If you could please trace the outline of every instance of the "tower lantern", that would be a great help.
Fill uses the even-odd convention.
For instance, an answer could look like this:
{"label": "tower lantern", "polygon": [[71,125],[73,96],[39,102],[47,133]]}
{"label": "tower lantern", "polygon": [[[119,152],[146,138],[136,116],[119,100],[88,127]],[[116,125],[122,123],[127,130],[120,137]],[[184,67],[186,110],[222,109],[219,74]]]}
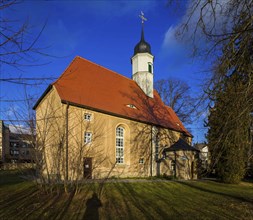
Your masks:
{"label": "tower lantern", "polygon": [[144,16],[144,15],[143,11],[139,16],[141,19],[142,27],[141,34],[141,38],[137,45],[135,46],[134,50],[134,54],[132,58],[131,57],[132,65],[132,78],[140,87],[143,91],[148,97],[153,98],[153,62],[154,58],[152,54],[151,53],[151,48],[150,44],[145,41],[144,34],[144,21],[148,21],[147,20]]}

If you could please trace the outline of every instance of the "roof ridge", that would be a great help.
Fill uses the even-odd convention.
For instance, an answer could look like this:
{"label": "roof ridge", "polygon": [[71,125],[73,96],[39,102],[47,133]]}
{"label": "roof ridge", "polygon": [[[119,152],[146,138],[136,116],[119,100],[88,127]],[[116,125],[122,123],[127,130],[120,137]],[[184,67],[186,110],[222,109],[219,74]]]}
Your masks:
{"label": "roof ridge", "polygon": [[101,68],[111,72],[115,74],[119,77],[126,79],[135,84],[141,89],[141,88],[134,80],[127,77],[119,73],[118,73],[115,71],[103,66],[96,63],[92,61],[82,57],[78,55],[76,55],[72,60],[68,66],[67,66],[63,72],[59,77],[57,80],[50,84],[52,85],[56,84],[63,76],[65,73],[69,68],[75,60],[80,59],[90,63]]}
{"label": "roof ridge", "polygon": [[[136,84],[140,89],[144,94],[144,92],[141,88],[136,81],[121,74],[115,71],[103,66],[96,63],[92,61],[87,59],[80,56],[76,56],[76,58],[80,58],[81,59],[97,66],[104,69],[116,74],[118,77],[123,78],[128,80],[132,83]],[[148,97],[147,95],[146,97]]]}
{"label": "roof ridge", "polygon": [[122,77],[126,79],[131,81],[132,82],[136,82],[134,80],[127,77],[115,71],[103,66],[96,63],[92,61],[87,59],[80,56],[76,56],[75,58],[79,58],[90,63],[95,65],[99,67],[107,70],[114,73],[120,77]]}

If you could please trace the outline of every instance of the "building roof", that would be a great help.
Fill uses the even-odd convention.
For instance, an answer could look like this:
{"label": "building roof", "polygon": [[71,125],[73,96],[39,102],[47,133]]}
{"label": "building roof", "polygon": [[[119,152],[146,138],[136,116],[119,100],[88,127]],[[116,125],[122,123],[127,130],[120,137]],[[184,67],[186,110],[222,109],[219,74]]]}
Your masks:
{"label": "building roof", "polygon": [[199,150],[193,147],[186,142],[182,139],[180,138],[179,140],[172,145],[170,146],[172,147],[166,148],[165,147],[164,152],[175,151],[183,150],[184,151],[195,151],[199,152]]}
{"label": "building roof", "polygon": [[193,146],[199,150],[201,150],[206,147],[207,147],[209,146],[205,143],[197,143]]}
{"label": "building roof", "polygon": [[134,55],[136,55],[138,53],[147,53],[151,54],[151,48],[150,44],[145,41],[144,37],[144,33],[143,26],[142,27],[141,38],[137,45],[135,46],[134,51]]}
{"label": "building roof", "polygon": [[156,91],[154,91],[154,98],[151,98],[145,95],[145,94],[136,82],[117,73],[78,56],[77,56],[58,79],[50,86],[34,106],[34,110],[46,94],[54,85],[60,97],[62,102],[105,113],[146,123],[172,129],[183,133],[188,136],[192,136],[185,128],[173,110],[164,104]]}

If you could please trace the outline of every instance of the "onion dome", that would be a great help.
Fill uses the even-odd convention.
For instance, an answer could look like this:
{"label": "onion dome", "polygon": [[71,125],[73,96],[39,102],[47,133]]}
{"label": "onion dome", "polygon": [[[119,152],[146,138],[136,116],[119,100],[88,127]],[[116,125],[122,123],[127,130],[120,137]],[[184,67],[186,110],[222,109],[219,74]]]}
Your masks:
{"label": "onion dome", "polygon": [[151,54],[151,48],[150,44],[145,41],[144,36],[144,31],[142,26],[141,39],[137,45],[135,46],[134,51],[134,55],[136,55],[138,53],[147,53]]}

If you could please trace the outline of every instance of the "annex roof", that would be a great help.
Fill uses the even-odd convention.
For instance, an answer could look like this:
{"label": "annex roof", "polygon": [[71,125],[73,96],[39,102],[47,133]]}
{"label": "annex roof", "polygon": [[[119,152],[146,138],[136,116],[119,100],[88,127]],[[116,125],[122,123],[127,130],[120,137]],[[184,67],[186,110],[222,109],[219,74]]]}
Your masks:
{"label": "annex roof", "polygon": [[164,149],[163,151],[166,152],[174,151],[178,151],[182,150],[185,151],[195,151],[199,152],[199,150],[193,147],[186,142],[182,139],[180,138],[179,140],[169,147]]}
{"label": "annex roof", "polygon": [[173,110],[164,104],[157,92],[154,89],[154,98],[151,98],[145,95],[145,94],[136,82],[113,71],[85,59],[78,56],[77,55],[71,63],[63,73],[46,91],[38,101],[34,107],[35,110],[40,102],[53,85],[55,87],[63,103],[67,103],[109,114],[134,120],[167,128],[181,132],[188,136],[192,136],[185,128]]}

